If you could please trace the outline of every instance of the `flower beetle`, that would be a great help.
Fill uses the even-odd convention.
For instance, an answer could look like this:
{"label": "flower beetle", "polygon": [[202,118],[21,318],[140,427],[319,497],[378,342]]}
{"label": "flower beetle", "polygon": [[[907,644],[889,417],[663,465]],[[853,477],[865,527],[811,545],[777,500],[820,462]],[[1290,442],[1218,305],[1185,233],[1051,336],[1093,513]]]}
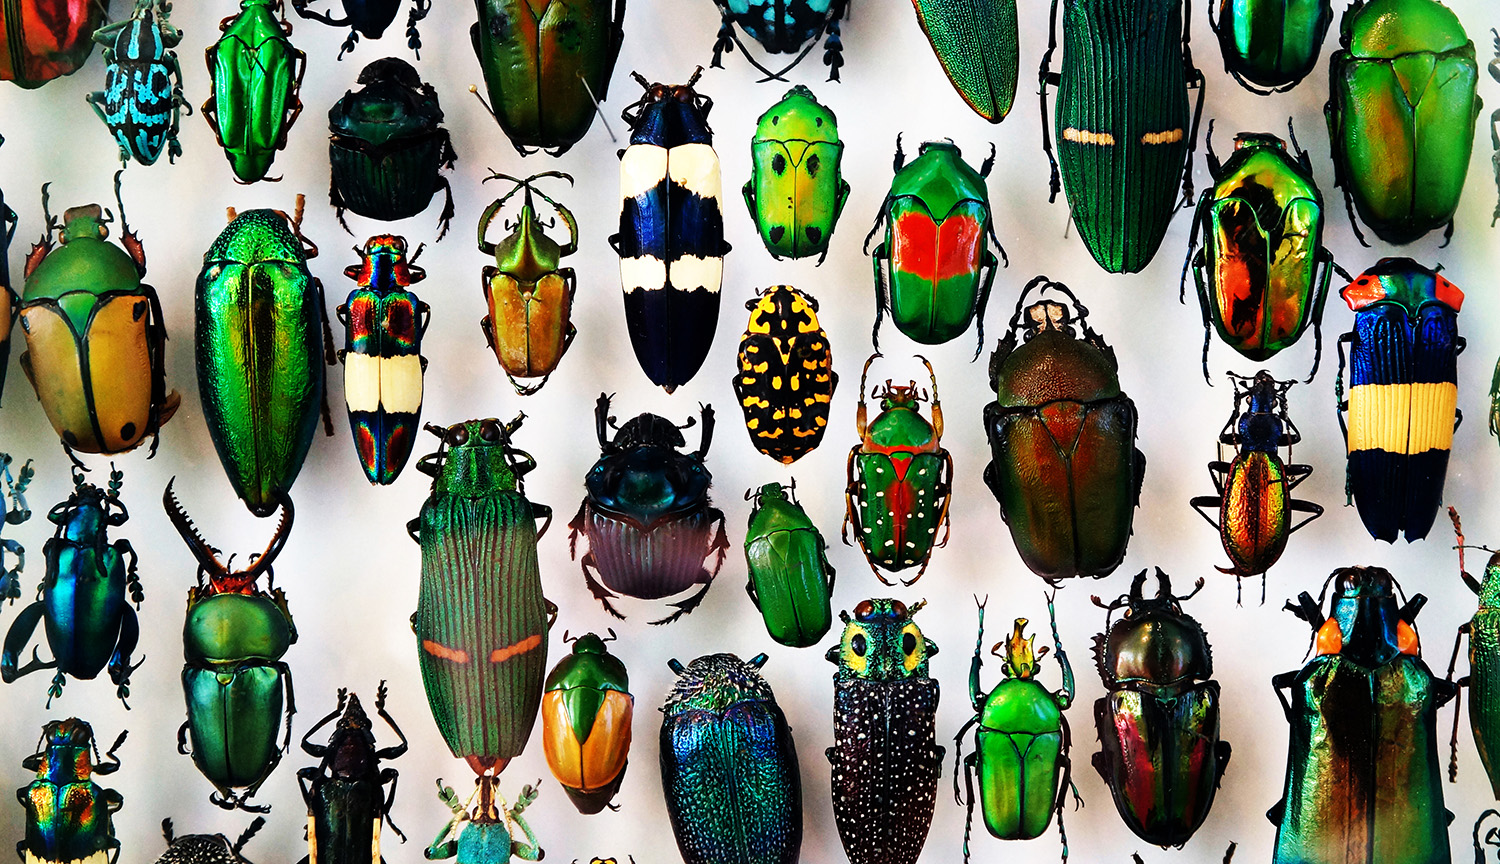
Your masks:
{"label": "flower beetle", "polygon": [[929,660],[939,649],[912,620],[925,602],[909,607],[895,599],[866,599],[855,606],[853,616],[841,611],[844,628],[839,644],[828,649],[825,659],[837,665],[834,681],[834,745],[825,751],[832,768],[831,791],[833,811],[841,842],[851,864],[915,864],[928,836],[945,750],[935,742],[935,717],[939,699],[939,681],[929,676]]}
{"label": "flower beetle", "polygon": [[109,130],[118,146],[122,164],[133,158],[144,165],[154,164],[165,148],[171,162],[183,153],[177,137],[181,110],[185,105],[192,112],[183,95],[180,64],[173,49],[181,42],[182,32],[171,25],[167,17],[171,7],[169,0],[136,0],[132,17],[97,29],[92,38],[101,44],[106,65],[106,89],[89,94],[86,99]]}
{"label": "flower beetle", "polygon": [[[1156,567],[1157,592],[1153,599],[1144,595],[1147,570],[1135,575],[1129,593],[1110,603],[1094,602],[1108,611],[1104,633],[1095,637],[1094,655],[1107,694],[1095,702],[1094,714],[1101,750],[1093,755],[1093,765],[1110,790],[1123,822],[1141,839],[1163,847],[1184,845],[1207,817],[1231,754],[1230,744],[1219,738],[1220,686],[1212,677],[1212,653],[1203,627],[1180,607],[1205,584],[1200,577],[1193,591],[1181,598],[1172,593],[1169,576]],[[1111,623],[1113,612],[1123,610],[1123,615]]]}
{"label": "flower beetle", "polygon": [[636,357],[647,377],[669,393],[691,380],[707,357],[718,318],[724,256],[732,249],[724,239],[719,158],[712,148],[712,132],[706,120],[714,102],[692,89],[703,71],[700,66],[685,85],[652,84],[635,72],[633,76],[646,92],[621,115],[632,131],[630,145],[621,152],[621,205],[619,229],[608,241],[619,257],[627,326]]}
{"label": "flower beetle", "polygon": [[920,344],[941,344],[959,336],[978,320],[976,358],[983,346],[983,316],[998,263],[986,240],[1006,255],[994,233],[993,218],[985,180],[994,164],[995,148],[977,173],[963,160],[958,147],[948,140],[922,143],[918,157],[907,165],[898,134],[892,184],[865,243],[867,253],[869,242],[884,225],[884,236],[872,254],[876,295],[876,316],[871,339],[877,351],[880,324],[887,309],[899,331]]}
{"label": "flower beetle", "polygon": [[[703,463],[713,438],[714,416],[712,406],[701,406],[702,427],[699,449],[689,453],[681,452],[686,443],[681,431],[695,424],[692,418],[681,428],[656,415],[643,413],[619,427],[609,413],[611,397],[602,393],[596,403],[595,420],[601,455],[585,477],[586,496],[570,524],[570,555],[576,558],[578,537],[587,538],[588,549],[579,560],[588,589],[613,617],[624,619],[609,601],[620,594],[651,601],[698,588],[690,597],[670,605],[677,611],[653,624],[667,624],[692,611],[702,601],[723,563],[729,545],[724,530],[724,516],[708,497],[712,476]],[[711,557],[715,559],[711,570],[704,565]],[[611,440],[609,427],[617,429]]]}
{"label": "flower beetle", "polygon": [[[1024,288],[1006,334],[991,356],[989,369],[996,400],[985,407],[983,417],[992,457],[984,472],[984,481],[996,498],[1017,549],[1027,567],[1050,583],[1076,576],[1106,577],[1123,561],[1146,468],[1145,456],[1135,447],[1138,419],[1135,405],[1120,388],[1114,351],[1088,324],[1088,311],[1066,287],[1041,275]],[[1045,300],[1026,306],[1028,295],[1033,290],[1060,292],[1074,304],[1072,313],[1061,303]]]}
{"label": "flower beetle", "polygon": [[300,88],[306,68],[306,54],[290,43],[291,25],[286,19],[281,0],[240,0],[240,14],[223,19],[220,25],[221,38],[205,52],[212,85],[211,95],[201,108],[239,183],[253,183],[264,178],[278,150],[284,149],[288,131],[301,112]]}
{"label": "flower beetle", "polygon": [[742,409],[751,441],[759,451],[788,466],[818,446],[826,429],[831,400],[838,382],[827,337],[817,318],[818,304],[812,296],[788,285],[772,285],[745,304],[751,313],[737,356],[739,372],[733,379],[734,391]]}
{"label": "flower beetle", "polygon": [[[130,677],[137,665],[130,662],[140,633],[136,612],[145,596],[137,573],[138,554],[127,539],[119,538],[110,543],[107,532],[126,523],[129,514],[119,496],[123,474],[111,468],[107,491],[85,481],[83,473],[75,467],[73,475],[75,487],[67,500],[54,507],[46,517],[58,527],[43,548],[47,571],[38,589],[38,599],[20,612],[6,636],[0,658],[0,676],[6,684],[37,670],[56,669],[48,693],[48,702],[62,694],[67,676],[90,681],[106,668],[123,704],[128,697]],[[29,663],[17,665],[38,624],[43,622],[52,660],[44,662],[34,653]],[[19,593],[17,583],[13,592],[0,583],[0,598]]]}
{"label": "flower beetle", "polygon": [[[350,30],[336,59],[342,60],[344,54],[355,49],[361,36],[372,40],[381,38],[386,29],[394,22],[403,0],[342,0],[343,20],[334,20],[332,13],[315,11],[309,8],[313,0],[292,0],[292,6],[299,16],[335,27],[350,26]],[[419,57],[421,41],[417,26],[430,12],[432,0],[412,0],[406,26],[407,45]]]}
{"label": "flower beetle", "polygon": [[[1339,338],[1340,367],[1336,386],[1348,455],[1346,488],[1367,530],[1374,538],[1392,543],[1402,531],[1409,542],[1426,537],[1440,506],[1454,430],[1462,418],[1457,409],[1457,356],[1467,344],[1457,333],[1457,316],[1464,300],[1463,292],[1437,272],[1407,258],[1384,258],[1340,291],[1355,314],[1354,329]],[[1349,345],[1350,389],[1344,400],[1344,345]]]}
{"label": "flower beetle", "polygon": [[[1473,739],[1496,797],[1500,801],[1500,553],[1482,546],[1466,546],[1458,513],[1451,505],[1448,512],[1456,534],[1460,576],[1465,586],[1477,596],[1477,609],[1471,619],[1458,628],[1447,678],[1452,680],[1460,643],[1464,636],[1468,637],[1469,674],[1456,682],[1457,687],[1470,687],[1469,718]],[[1468,547],[1491,552],[1481,580],[1474,579],[1464,568],[1464,551]],[[1451,744],[1453,751],[1449,767],[1450,781],[1457,778],[1457,716]]]}
{"label": "flower beetle", "polygon": [[[457,859],[457,864],[507,864],[514,858],[532,862],[539,861],[544,857],[544,851],[521,813],[538,798],[538,790],[531,784],[523,785],[514,807],[507,808],[506,801],[494,790],[498,783],[498,776],[485,774],[476,777],[476,787],[467,804],[460,800],[452,788],[444,786],[441,779],[437,780],[439,799],[452,810],[453,816],[423,853],[427,860]],[[512,825],[518,826],[525,835],[526,843],[514,837]]]}
{"label": "flower beetle", "polygon": [[[34,475],[31,459],[21,466],[18,477],[9,470],[13,459],[8,453],[0,453],[0,481],[5,487],[0,497],[0,527],[20,525],[30,519],[32,514],[24,494]],[[25,549],[18,541],[0,537],[0,605],[8,600],[13,604],[21,595],[19,576],[25,565]],[[9,555],[16,557],[15,567],[7,567],[5,558]]]}
{"label": "flower beetle", "polygon": [[1361,244],[1368,245],[1353,212],[1380,238],[1391,244],[1407,244],[1444,224],[1449,237],[1465,180],[1482,101],[1476,94],[1478,71],[1475,47],[1455,14],[1437,0],[1361,0],[1347,8],[1340,25],[1341,47],[1330,59],[1330,95],[1324,109],[1329,130],[1336,185],[1343,189],[1351,224]]}
{"label": "flower beetle", "polygon": [[741,191],[763,243],[774,258],[802,258],[817,254],[819,265],[826,259],[829,242],[851,190],[841,171],[844,145],[838,134],[836,117],[830,109],[818,102],[810,89],[798,84],[759,117],[751,145],[752,175]]}
{"label": "flower beetle", "polygon": [[[518,395],[531,395],[541,389],[575,339],[576,329],[570,320],[577,288],[574,268],[560,266],[561,259],[578,250],[578,224],[569,210],[533,186],[539,178],[556,177],[572,182],[572,176],[559,172],[542,172],[522,180],[494,172],[484,180],[506,180],[516,185],[486,208],[479,222],[479,251],[495,259],[495,265],[483,268],[480,285],[489,311],[480,323],[487,342]],[[498,243],[490,243],[486,234],[503,207],[518,192],[523,192],[522,208],[514,222],[501,222],[510,233]],[[568,231],[567,243],[560,244],[544,232],[555,223],[544,222],[537,213],[532,193],[551,206]],[[534,385],[520,383],[517,379],[542,378]]]}
{"label": "flower beetle", "polygon": [[746,495],[747,500],[754,501],[743,546],[749,575],[745,589],[762,616],[769,635],[778,643],[792,647],[806,647],[816,644],[827,632],[832,620],[831,600],[836,572],[827,559],[825,541],[796,498],[794,481],[790,487],[773,481]]}
{"label": "flower beetle", "polygon": [[[952,455],[942,447],[943,419],[934,372],[926,357],[917,356],[928,370],[931,387],[931,420],[922,417],[918,405],[930,397],[919,391],[915,380],[904,386],[887,382],[869,394],[879,401],[881,412],[872,420],[867,420],[866,389],[868,369],[879,353],[868,358],[862,371],[856,430],[861,442],[852,447],[846,462],[846,514],[841,533],[846,546],[851,526],[868,563],[882,584],[893,585],[880,570],[896,573],[917,565],[917,573],[901,584],[912,585],[924,574],[934,548],[946,545],[953,472]],[[939,529],[945,530],[941,540],[936,536]]]}
{"label": "flower beetle", "polygon": [[[998,642],[991,652],[1005,658],[1002,667],[1005,678],[986,694],[981,687],[984,602],[978,602],[979,629],[969,675],[969,693],[975,715],[964,724],[955,737],[956,754],[953,784],[955,800],[967,810],[963,849],[965,864],[969,861],[969,839],[975,802],[974,785],[977,774],[981,815],[990,835],[1004,840],[1033,839],[1046,831],[1056,812],[1064,862],[1069,855],[1062,815],[1066,796],[1071,789],[1077,807],[1081,802],[1071,779],[1071,730],[1063,712],[1073,703],[1074,677],[1059,637],[1051,598],[1048,603],[1056,656],[1062,671],[1063,687],[1051,693],[1035,677],[1048,647],[1033,650],[1034,637],[1025,636],[1026,618],[1017,618],[1003,656]],[[961,739],[972,726],[974,730],[974,749],[965,758]],[[966,794],[961,798],[957,778],[963,764]]]}
{"label": "flower beetle", "polygon": [[[722,68],[722,53],[732,52],[737,45],[749,64],[766,76],[762,81],[785,80],[783,76],[802,61],[825,35],[823,63],[829,67],[829,81],[838,81],[843,62],[839,22],[847,12],[847,0],[713,0],[721,14],[721,26],[716,39],[711,67]],[[739,37],[740,30],[755,39],[768,54],[797,54],[789,64],[777,71],[772,71],[752,56]]]}
{"label": "flower beetle", "polygon": [[596,814],[605,808],[618,809],[611,801],[617,793],[627,768],[631,738],[634,699],[629,690],[629,676],[624,664],[607,650],[604,639],[591,632],[574,639],[572,650],[547,675],[542,705],[544,751],[550,770],[581,814]]}
{"label": "flower beetle", "polygon": [[[1291,449],[1302,437],[1288,415],[1286,393],[1293,383],[1277,381],[1262,370],[1252,379],[1228,373],[1236,392],[1233,411],[1218,438],[1218,446],[1238,448],[1232,462],[1217,460],[1209,463],[1209,473],[1218,494],[1191,498],[1190,506],[1219,531],[1221,542],[1233,566],[1216,570],[1236,576],[1238,601],[1240,579],[1259,574],[1262,578],[1262,604],[1265,596],[1265,573],[1280,557],[1291,534],[1324,513],[1321,505],[1292,497],[1293,490],[1312,474],[1311,465],[1291,463]],[[1219,521],[1212,519],[1204,508],[1219,509]],[[1292,522],[1293,515],[1306,514],[1300,521]],[[1279,454],[1286,447],[1286,460]]]}
{"label": "flower beetle", "polygon": [[120,844],[114,833],[113,816],[123,805],[123,798],[118,791],[101,787],[92,778],[116,772],[121,765],[115,754],[127,736],[123,731],[101,760],[90,724],[80,719],[51,720],[45,725],[35,753],[22,760],[23,768],[36,771],[37,779],[17,790],[17,797],[26,811],[24,839],[16,844],[17,854],[27,864],[71,864],[75,862],[118,862]]}
{"label": "flower beetle", "polygon": [[999,123],[1009,114],[1016,93],[1019,64],[1019,38],[1016,0],[914,0],[913,4],[920,25],[951,84],[972,110],[991,123]]}
{"label": "flower beetle", "polygon": [[0,63],[0,80],[9,80],[25,89],[35,89],[58,77],[72,74],[84,65],[94,46],[92,35],[108,21],[110,0],[91,0],[81,3],[70,0],[20,0],[0,7],[0,42],[8,47]]}
{"label": "flower beetle", "polygon": [[1258,95],[1289,91],[1304,79],[1315,67],[1333,16],[1330,0],[1209,0],[1209,22],[1218,39],[1226,70],[1244,88]]}
{"label": "flower beetle", "polygon": [[[401,740],[394,746],[377,749],[370,718],[365,714],[357,695],[340,688],[336,708],[307,731],[300,743],[304,753],[320,761],[319,765],[298,770],[298,784],[308,809],[308,855],[302,863],[345,864],[385,860],[380,855],[380,825],[382,820],[405,842],[405,836],[390,818],[398,776],[396,769],[380,765],[403,755],[409,748],[404,734],[385,710],[386,684],[381,680],[375,704],[378,714]],[[311,737],[334,719],[338,721],[327,745],[311,744]],[[387,796],[383,790],[388,783],[391,789]]]}
{"label": "flower beetle", "polygon": [[265,825],[265,817],[257,816],[233,844],[224,834],[207,835],[201,834],[175,836],[170,817],[162,821],[163,835],[168,845],[167,850],[156,860],[154,864],[252,864],[241,854],[250,839]]}
{"label": "flower beetle", "polygon": [[[24,291],[19,316],[28,347],[19,360],[65,450],[76,463],[74,452],[112,454],[131,450],[151,435],[153,454],[159,429],[173,416],[181,400],[176,391],[166,391],[164,362],[166,333],[159,297],[153,287],[140,281],[145,273],[145,250],[125,219],[118,171],[114,188],[121,215],[121,247],[107,242],[112,215],[95,204],[67,209],[60,224],[49,212],[48,184],[41,188],[47,229],[26,258]],[[60,245],[52,245],[55,231]]]}

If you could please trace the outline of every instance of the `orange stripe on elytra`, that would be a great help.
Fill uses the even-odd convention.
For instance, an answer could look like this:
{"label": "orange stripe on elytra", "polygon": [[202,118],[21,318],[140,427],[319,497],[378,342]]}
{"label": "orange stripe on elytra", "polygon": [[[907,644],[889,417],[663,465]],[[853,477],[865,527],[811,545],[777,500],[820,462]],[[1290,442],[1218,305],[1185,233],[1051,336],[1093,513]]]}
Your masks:
{"label": "orange stripe on elytra", "polygon": [[469,654],[461,649],[449,648],[431,640],[422,640],[422,647],[424,651],[435,657],[459,663],[467,663],[469,659]]}
{"label": "orange stripe on elytra", "polygon": [[541,634],[534,634],[512,645],[492,651],[489,658],[491,663],[501,663],[511,658],[528,652],[540,646],[542,639]]}

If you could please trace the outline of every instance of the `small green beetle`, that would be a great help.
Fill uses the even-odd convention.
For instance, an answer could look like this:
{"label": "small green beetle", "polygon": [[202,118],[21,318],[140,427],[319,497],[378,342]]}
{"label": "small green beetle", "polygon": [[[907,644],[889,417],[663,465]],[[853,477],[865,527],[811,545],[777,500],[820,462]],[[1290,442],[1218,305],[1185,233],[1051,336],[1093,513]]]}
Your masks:
{"label": "small green beetle", "polygon": [[202,107],[202,114],[212,128],[239,182],[252,183],[264,178],[278,150],[285,149],[287,134],[303,108],[299,93],[306,66],[306,54],[288,41],[292,28],[286,19],[281,0],[241,0],[239,14],[221,21],[222,37],[204,53],[212,83],[211,95]]}
{"label": "small green beetle", "polygon": [[832,623],[831,598],[836,573],[826,557],[826,543],[795,497],[795,481],[790,487],[774,482],[763,485],[758,491],[746,492],[746,499],[754,501],[744,545],[749,576],[745,589],[762,614],[768,632],[775,641],[791,647],[806,647],[816,644],[827,632]]}
{"label": "small green beetle", "polygon": [[840,170],[844,146],[838,135],[836,118],[832,111],[818,102],[808,87],[798,85],[760,116],[751,145],[752,175],[743,188],[744,199],[764,244],[773,257],[797,259],[817,254],[820,265],[826,257],[830,239],[851,191]]}

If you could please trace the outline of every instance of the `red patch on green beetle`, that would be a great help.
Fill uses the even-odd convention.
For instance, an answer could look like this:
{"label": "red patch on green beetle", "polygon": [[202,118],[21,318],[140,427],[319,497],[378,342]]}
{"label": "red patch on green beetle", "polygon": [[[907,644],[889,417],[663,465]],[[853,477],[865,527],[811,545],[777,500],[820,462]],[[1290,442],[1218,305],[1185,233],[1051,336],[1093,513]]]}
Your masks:
{"label": "red patch on green beetle", "polygon": [[937,282],[960,277],[973,277],[978,271],[983,251],[984,237],[982,225],[972,217],[964,215],[951,216],[936,224],[929,214],[918,212],[906,212],[896,216],[893,233],[894,247],[890,258],[902,272],[917,278]]}

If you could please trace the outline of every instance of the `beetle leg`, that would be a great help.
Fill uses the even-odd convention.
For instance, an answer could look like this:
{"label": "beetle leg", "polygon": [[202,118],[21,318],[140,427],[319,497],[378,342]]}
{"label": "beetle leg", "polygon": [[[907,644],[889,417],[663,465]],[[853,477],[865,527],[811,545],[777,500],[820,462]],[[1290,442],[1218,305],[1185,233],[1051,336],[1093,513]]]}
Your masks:
{"label": "beetle leg", "polygon": [[967,797],[965,827],[963,847],[963,856],[964,864],[968,864],[970,856],[969,851],[969,841],[971,834],[974,801],[973,782],[973,775],[978,755],[977,744],[976,749],[964,762],[964,772]]}
{"label": "beetle leg", "polygon": [[536,503],[532,503],[532,509],[535,517],[545,519],[544,523],[541,528],[537,531],[537,538],[540,539],[546,532],[550,525],[553,518],[553,511],[550,506]]}
{"label": "beetle leg", "polygon": [[23,666],[17,668],[17,661],[26,643],[30,641],[37,624],[41,621],[45,608],[40,600],[25,607],[13,622],[5,638],[3,648],[0,652],[0,680],[9,683],[36,670],[55,667],[55,661],[46,664],[39,659],[38,649],[34,647],[32,659]]}
{"label": "beetle leg", "polygon": [[[389,781],[390,789],[382,808],[382,814],[386,822],[394,833],[401,838],[402,842],[406,842],[406,836],[391,818],[390,812],[393,805],[397,787],[398,771],[393,768],[384,768],[379,775],[379,782],[382,786]],[[380,755],[382,759],[387,758]]]}
{"label": "beetle leg", "polygon": [[439,176],[438,181],[445,196],[444,208],[440,213],[438,221],[439,230],[435,242],[441,241],[448,231],[455,214],[451,185],[447,177]]}
{"label": "beetle leg", "polygon": [[[879,353],[878,335],[884,314],[884,310],[888,302],[887,295],[888,294],[882,262],[889,254],[886,244],[883,240],[876,248],[872,256],[872,261],[876,298],[876,314],[875,321],[872,327],[872,345],[876,353]],[[863,389],[860,396],[863,403]]]}
{"label": "beetle leg", "polygon": [[586,586],[594,597],[601,603],[607,613],[620,620],[626,620],[624,616],[616,610],[609,600],[618,596],[599,583],[590,572],[590,568],[597,569],[591,550],[584,554],[580,562],[585,579]]}
{"label": "beetle leg", "polygon": [[1189,503],[1191,507],[1211,525],[1216,531],[1220,529],[1220,524],[1214,520],[1205,512],[1204,508],[1218,509],[1222,507],[1222,494],[1214,496],[1196,496],[1190,499]]}
{"label": "beetle leg", "polygon": [[347,699],[347,689],[341,687],[338,693],[338,700],[337,707],[308,730],[301,741],[301,747],[306,754],[320,760],[328,754],[328,746],[311,743],[310,738],[326,725],[339,717],[343,712]]}
{"label": "beetle leg", "polygon": [[316,795],[313,788],[317,786],[322,773],[321,766],[308,766],[298,770],[296,775],[300,791],[303,799],[310,812],[314,811],[316,807]]}
{"label": "beetle leg", "polygon": [[177,733],[178,745],[178,751],[180,755],[192,755],[188,748],[187,736],[189,729],[189,723],[185,720],[179,728]]}
{"label": "beetle leg", "polygon": [[130,661],[132,652],[136,649],[139,636],[139,626],[136,611],[126,606],[122,611],[121,627],[118,642],[109,665],[110,679],[117,685],[117,696],[128,709],[129,683],[131,673],[140,666],[140,662],[132,665]]}

